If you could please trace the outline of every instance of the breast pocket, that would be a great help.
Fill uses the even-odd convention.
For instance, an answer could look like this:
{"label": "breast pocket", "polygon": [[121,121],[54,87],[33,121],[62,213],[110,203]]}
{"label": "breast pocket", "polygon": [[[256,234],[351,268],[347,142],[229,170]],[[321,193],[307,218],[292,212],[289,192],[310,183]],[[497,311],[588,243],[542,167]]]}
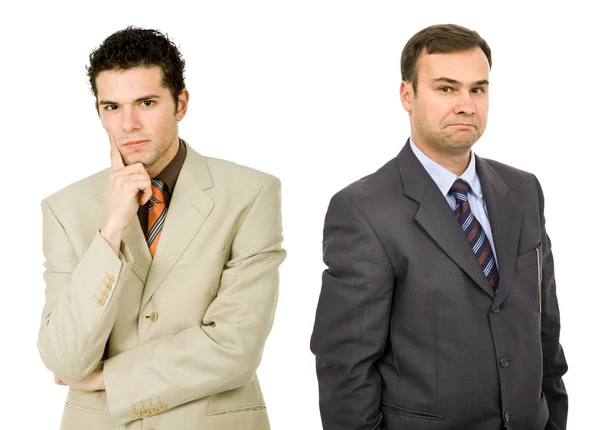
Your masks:
{"label": "breast pocket", "polygon": [[541,313],[542,299],[542,293],[541,289],[542,283],[542,247],[540,243],[536,248],[517,257],[516,264],[516,268],[517,274],[516,279],[517,285],[525,289],[534,293],[537,306],[537,311]]}

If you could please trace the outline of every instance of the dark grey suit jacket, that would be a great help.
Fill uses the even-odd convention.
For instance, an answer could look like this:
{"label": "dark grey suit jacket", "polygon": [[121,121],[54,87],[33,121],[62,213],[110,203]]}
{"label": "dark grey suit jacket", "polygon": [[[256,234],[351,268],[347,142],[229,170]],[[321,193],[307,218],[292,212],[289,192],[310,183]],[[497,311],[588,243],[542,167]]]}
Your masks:
{"label": "dark grey suit jacket", "polygon": [[323,430],[501,430],[566,430],[568,400],[562,378],[568,367],[559,340],[560,325],[550,241],[545,230],[543,193],[535,176],[494,161],[475,158],[490,220],[499,264],[500,284],[494,295],[448,203],[407,143],[398,156],[374,173],[346,187],[332,198],[325,220],[323,247],[326,266],[311,343],[317,362]]}

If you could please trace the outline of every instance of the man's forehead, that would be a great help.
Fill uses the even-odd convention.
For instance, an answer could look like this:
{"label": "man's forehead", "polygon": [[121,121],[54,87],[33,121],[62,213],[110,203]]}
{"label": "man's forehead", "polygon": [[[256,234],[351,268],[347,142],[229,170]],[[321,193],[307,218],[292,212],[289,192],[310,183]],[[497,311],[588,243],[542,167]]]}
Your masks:
{"label": "man's forehead", "polygon": [[161,69],[157,67],[138,67],[124,70],[122,69],[106,70],[99,73],[96,79],[96,86],[100,99],[105,93],[108,97],[109,93],[112,98],[119,95],[128,98],[135,98],[140,97],[149,92],[155,93],[166,90],[163,85]]}
{"label": "man's forehead", "polygon": [[484,53],[478,47],[479,53],[475,50],[452,52],[454,53],[444,53],[424,54],[419,57],[417,65],[418,79],[435,82],[441,78],[459,83],[469,84],[489,80],[489,65]]}

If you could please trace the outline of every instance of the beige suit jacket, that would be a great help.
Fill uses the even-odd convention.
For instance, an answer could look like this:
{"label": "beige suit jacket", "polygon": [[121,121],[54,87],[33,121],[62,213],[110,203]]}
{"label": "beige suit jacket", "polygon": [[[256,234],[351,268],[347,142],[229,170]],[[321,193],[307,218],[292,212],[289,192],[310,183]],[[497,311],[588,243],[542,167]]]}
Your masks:
{"label": "beige suit jacket", "polygon": [[287,255],[282,245],[280,182],[275,177],[234,163],[202,156],[188,146],[187,156],[177,181],[155,257],[151,258],[137,215],[126,229],[118,258],[98,232],[105,215],[105,199],[110,172],[105,170],[71,185],[42,201],[46,295],[38,341],[39,352],[46,367],[65,381],[80,381],[103,365],[106,390],[90,393],[69,389],[61,426],[63,430],[103,430],[107,429],[148,430],[270,429],[266,409],[256,373],[265,342],[272,325],[278,294],[278,268]]}

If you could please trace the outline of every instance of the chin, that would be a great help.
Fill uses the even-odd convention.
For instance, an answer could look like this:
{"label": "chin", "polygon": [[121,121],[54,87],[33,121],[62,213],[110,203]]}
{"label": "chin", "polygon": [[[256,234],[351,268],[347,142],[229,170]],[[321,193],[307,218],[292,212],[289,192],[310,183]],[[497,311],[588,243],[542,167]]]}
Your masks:
{"label": "chin", "polygon": [[144,158],[146,157],[128,157],[124,159],[126,165],[131,165],[137,163],[142,163],[145,167],[148,161]]}
{"label": "chin", "polygon": [[473,146],[481,136],[477,135],[472,135],[468,137],[464,136],[460,137],[456,136],[451,137],[448,142],[451,147],[458,148],[469,148]]}

